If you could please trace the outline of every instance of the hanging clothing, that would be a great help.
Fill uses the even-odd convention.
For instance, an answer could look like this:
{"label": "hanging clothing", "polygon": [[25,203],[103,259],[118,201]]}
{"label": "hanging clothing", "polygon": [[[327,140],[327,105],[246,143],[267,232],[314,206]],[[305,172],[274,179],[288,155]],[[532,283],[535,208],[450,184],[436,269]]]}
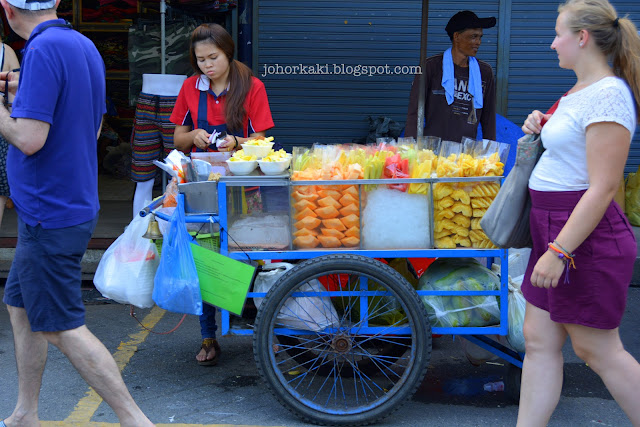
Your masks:
{"label": "hanging clothing", "polygon": [[173,96],[163,96],[140,93],[137,103],[131,140],[132,153],[131,170],[131,179],[135,182],[144,182],[154,179],[158,169],[153,163],[154,159],[161,161],[174,149],[174,136],[175,124],[169,120],[177,97]]}
{"label": "hanging clothing", "polygon": [[[142,89],[143,74],[155,73],[161,73],[161,44],[160,23],[148,24],[141,22],[130,27],[128,35],[129,83],[129,102],[132,107],[136,104],[137,98]],[[197,22],[193,19],[185,18],[175,22],[167,22],[165,30],[165,74],[188,75],[194,74],[190,62],[190,38],[193,31],[197,26]]]}

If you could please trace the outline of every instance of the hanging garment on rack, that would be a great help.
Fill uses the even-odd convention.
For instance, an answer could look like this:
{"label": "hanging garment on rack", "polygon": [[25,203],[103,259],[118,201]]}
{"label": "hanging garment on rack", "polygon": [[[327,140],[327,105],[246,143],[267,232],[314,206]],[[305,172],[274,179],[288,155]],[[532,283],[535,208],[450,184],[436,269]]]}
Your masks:
{"label": "hanging garment on rack", "polygon": [[131,179],[136,182],[144,182],[155,179],[157,168],[153,163],[154,160],[161,160],[175,148],[173,139],[175,126],[169,119],[177,97],[173,96],[164,96],[147,94],[142,92],[138,98],[131,140],[132,153],[131,170]]}
{"label": "hanging garment on rack", "polygon": [[92,35],[92,40],[103,58],[107,70],[128,70],[127,49],[123,42],[125,34],[121,33],[109,33],[105,32]]}
{"label": "hanging garment on rack", "polygon": [[181,9],[188,12],[196,14],[207,14],[228,12],[232,8],[237,7],[237,0],[218,0],[214,1],[208,0],[179,0],[174,3],[172,7]]}
{"label": "hanging garment on rack", "polygon": [[83,6],[81,19],[85,23],[114,23],[119,22],[137,13],[137,6],[131,6],[124,2],[117,2],[117,5],[112,5],[98,6],[94,8]]}
{"label": "hanging garment on rack", "polygon": [[[128,46],[129,68],[129,99],[130,105],[135,105],[138,95],[142,88],[142,75],[148,73],[161,73],[161,48],[160,23],[147,24],[142,21],[129,28]],[[193,73],[189,57],[189,45],[191,33],[197,26],[196,20],[185,18],[171,22],[167,22],[165,26],[165,73],[170,74],[184,75],[188,76]]]}

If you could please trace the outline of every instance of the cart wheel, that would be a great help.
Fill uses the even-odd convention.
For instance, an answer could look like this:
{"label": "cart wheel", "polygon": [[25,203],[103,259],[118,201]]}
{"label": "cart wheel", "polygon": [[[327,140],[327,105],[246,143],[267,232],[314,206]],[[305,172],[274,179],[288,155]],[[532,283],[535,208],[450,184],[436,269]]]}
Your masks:
{"label": "cart wheel", "polygon": [[[268,293],[258,313],[254,338],[254,355],[258,368],[270,389],[282,404],[309,423],[336,425],[367,425],[388,416],[411,396],[423,380],[431,356],[431,331],[424,306],[411,286],[399,273],[381,262],[358,255],[336,254],[307,260],[288,271]],[[330,298],[316,294],[327,290],[335,292]]]}
{"label": "cart wheel", "polygon": [[505,391],[509,399],[515,403],[519,403],[520,398],[521,378],[522,373],[522,369],[512,364],[509,364],[507,370],[506,376]]}

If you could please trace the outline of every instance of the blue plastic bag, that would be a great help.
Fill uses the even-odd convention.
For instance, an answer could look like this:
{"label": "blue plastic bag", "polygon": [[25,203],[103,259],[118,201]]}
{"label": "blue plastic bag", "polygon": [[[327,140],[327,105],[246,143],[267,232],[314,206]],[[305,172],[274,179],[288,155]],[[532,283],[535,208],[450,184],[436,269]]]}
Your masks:
{"label": "blue plastic bag", "polygon": [[186,228],[183,195],[177,195],[177,206],[170,220],[169,230],[163,241],[161,259],[154,280],[153,300],[160,307],[171,312],[202,315],[202,301],[198,277],[190,245],[192,239]]}

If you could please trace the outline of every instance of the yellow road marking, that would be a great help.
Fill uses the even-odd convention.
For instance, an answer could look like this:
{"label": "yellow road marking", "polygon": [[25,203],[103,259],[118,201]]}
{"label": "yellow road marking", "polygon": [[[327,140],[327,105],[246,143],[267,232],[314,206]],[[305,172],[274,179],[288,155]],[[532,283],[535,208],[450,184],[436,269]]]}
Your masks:
{"label": "yellow road marking", "polygon": [[[43,425],[55,426],[64,425],[101,426],[110,426],[115,424],[103,423],[90,423],[91,419],[103,400],[91,387],[86,394],[78,403],[70,415],[62,422],[42,422]],[[120,371],[124,369],[128,362],[138,349],[138,345],[145,341],[150,332],[142,328],[139,332],[129,335],[131,339],[127,342],[121,343],[113,356]],[[152,329],[164,315],[166,311],[156,306],[150,312],[143,320],[142,323],[147,328]],[[178,424],[172,424],[174,427]]]}
{"label": "yellow road marking", "polygon": [[[77,422],[69,423],[66,421],[41,421],[40,423],[42,427],[68,427],[72,426],[93,427],[117,427],[121,425],[117,423],[95,422]],[[265,426],[247,425],[219,424],[184,424],[173,423],[169,424],[154,424],[158,427],[263,427]]]}

